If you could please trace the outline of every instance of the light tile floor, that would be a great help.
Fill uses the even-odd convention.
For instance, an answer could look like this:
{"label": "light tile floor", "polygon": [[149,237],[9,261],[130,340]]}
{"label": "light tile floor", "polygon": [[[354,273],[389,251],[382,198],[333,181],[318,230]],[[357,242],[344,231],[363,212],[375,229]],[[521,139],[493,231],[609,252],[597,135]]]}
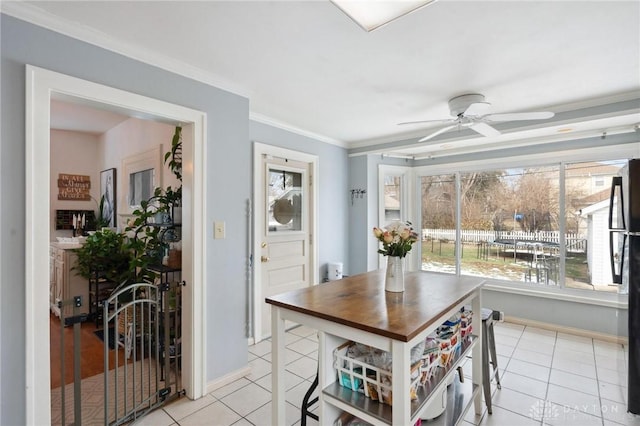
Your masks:
{"label": "light tile floor", "polygon": [[[499,368],[502,388],[498,389],[493,385],[493,415],[488,415],[485,408],[481,416],[475,416],[472,408],[462,424],[466,426],[585,425],[615,426],[620,425],[640,425],[640,416],[632,416],[626,412],[627,391],[626,386],[628,349],[623,345],[540,329],[507,323],[496,323],[495,329]],[[158,426],[181,425],[271,425],[271,341],[264,341],[249,348],[250,374],[195,401],[181,399],[149,415],[137,424]],[[287,331],[286,373],[285,377],[287,425],[300,425],[300,403],[316,374],[318,345],[316,331],[303,326]],[[309,417],[307,424],[311,426],[318,423]],[[465,374],[470,374],[471,368],[464,367]]]}

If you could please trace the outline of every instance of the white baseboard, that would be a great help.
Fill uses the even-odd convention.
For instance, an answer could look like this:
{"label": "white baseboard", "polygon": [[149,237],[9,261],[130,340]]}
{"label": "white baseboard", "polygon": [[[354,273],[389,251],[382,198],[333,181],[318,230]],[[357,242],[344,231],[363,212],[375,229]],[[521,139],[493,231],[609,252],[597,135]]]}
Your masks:
{"label": "white baseboard", "polygon": [[248,365],[245,367],[230,373],[224,376],[207,383],[207,393],[213,392],[213,391],[233,382],[245,376],[252,371]]}
{"label": "white baseboard", "polygon": [[628,338],[621,336],[607,334],[593,331],[570,327],[533,320],[509,316],[505,316],[504,321],[507,322],[522,325],[535,327],[563,333],[596,339],[621,344],[628,345]]}

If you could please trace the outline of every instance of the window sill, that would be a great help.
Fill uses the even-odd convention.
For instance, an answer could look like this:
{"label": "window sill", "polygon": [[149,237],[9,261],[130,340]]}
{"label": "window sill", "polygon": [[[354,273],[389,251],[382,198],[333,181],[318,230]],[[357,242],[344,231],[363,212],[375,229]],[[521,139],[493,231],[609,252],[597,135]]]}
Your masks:
{"label": "window sill", "polygon": [[525,285],[487,279],[485,283],[484,289],[491,291],[503,292],[528,296],[595,305],[615,308],[620,309],[628,309],[628,296],[624,295],[608,293],[598,293],[584,290],[553,288],[547,286]]}

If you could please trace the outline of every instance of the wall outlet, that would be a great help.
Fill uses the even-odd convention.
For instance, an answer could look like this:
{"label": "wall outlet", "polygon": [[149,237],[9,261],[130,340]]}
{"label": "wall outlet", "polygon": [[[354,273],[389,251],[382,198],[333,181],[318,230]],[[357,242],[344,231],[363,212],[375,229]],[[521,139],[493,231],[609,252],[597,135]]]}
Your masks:
{"label": "wall outlet", "polygon": [[223,221],[218,221],[214,222],[214,238],[217,239],[224,239],[225,237],[225,222]]}

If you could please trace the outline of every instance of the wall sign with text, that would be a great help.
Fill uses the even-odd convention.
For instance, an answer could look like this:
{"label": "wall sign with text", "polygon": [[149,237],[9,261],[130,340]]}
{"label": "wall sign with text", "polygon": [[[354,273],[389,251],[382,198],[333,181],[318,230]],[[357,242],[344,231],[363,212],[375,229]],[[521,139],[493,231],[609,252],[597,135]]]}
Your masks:
{"label": "wall sign with text", "polygon": [[91,198],[90,192],[91,186],[90,176],[67,174],[60,173],[58,179],[58,187],[59,191],[58,196],[58,200],[66,200],[89,201]]}

